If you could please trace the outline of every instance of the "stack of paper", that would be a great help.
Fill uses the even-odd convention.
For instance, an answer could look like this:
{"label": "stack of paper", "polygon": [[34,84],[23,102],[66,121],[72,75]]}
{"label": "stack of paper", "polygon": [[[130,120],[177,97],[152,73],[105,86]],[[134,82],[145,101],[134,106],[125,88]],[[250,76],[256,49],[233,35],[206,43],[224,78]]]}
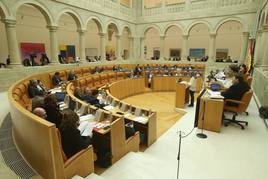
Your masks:
{"label": "stack of paper", "polygon": [[92,130],[93,132],[93,129],[96,124],[95,122],[89,122],[85,121],[81,123],[80,124],[78,128],[79,131],[80,129],[80,134],[83,136],[88,136],[92,137],[93,135]]}
{"label": "stack of paper", "polygon": [[219,99],[223,99],[224,98],[221,94],[221,92],[209,90],[208,88],[207,92],[209,93],[207,93],[209,98]]}
{"label": "stack of paper", "polygon": [[110,111],[108,110],[112,110],[114,107],[110,105],[106,106],[105,105],[104,109]]}
{"label": "stack of paper", "polygon": [[86,121],[93,122],[93,121],[95,118],[96,117],[92,114],[86,114],[88,115],[80,116],[79,120],[80,118],[80,123]]}
{"label": "stack of paper", "polygon": [[133,120],[137,122],[143,123],[147,123],[148,122],[148,118],[140,116],[136,117],[133,119]]}

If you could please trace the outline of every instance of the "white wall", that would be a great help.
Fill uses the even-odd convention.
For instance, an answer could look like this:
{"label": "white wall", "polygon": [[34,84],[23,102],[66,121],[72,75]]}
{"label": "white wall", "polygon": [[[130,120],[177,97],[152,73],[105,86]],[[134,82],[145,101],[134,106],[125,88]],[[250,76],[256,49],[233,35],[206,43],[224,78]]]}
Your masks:
{"label": "white wall", "polygon": [[147,46],[147,52],[146,59],[153,57],[153,49],[156,48],[160,48],[160,35],[158,31],[154,28],[150,28],[147,32],[145,36],[145,41],[144,45]]}
{"label": "white wall", "polygon": [[79,34],[77,31],[77,26],[73,17],[67,14],[63,14],[60,18],[59,23],[59,28],[57,33],[58,39],[58,44],[61,45],[75,45],[75,48],[76,56],[80,56],[79,51]]}
{"label": "white wall", "polygon": [[222,24],[218,30],[216,38],[216,49],[228,49],[229,51],[228,55],[232,58],[231,59],[237,60],[239,59],[242,45],[242,26],[239,22],[235,21],[229,21],[223,24]]}
{"label": "white wall", "polygon": [[165,43],[164,44],[165,46],[164,57],[170,57],[170,49],[182,49],[182,31],[177,27],[173,26],[169,28],[166,33]]}
{"label": "white wall", "polygon": [[[209,31],[208,27],[204,24],[196,24],[191,30],[189,34],[188,43],[189,50],[192,48],[205,48],[205,52],[207,56],[208,55],[209,45]],[[189,53],[189,51],[187,52]]]}
{"label": "white wall", "polygon": [[31,6],[27,5],[22,5],[18,10],[16,18],[17,20],[16,30],[19,49],[20,51],[20,43],[24,42],[29,43],[44,43],[45,45],[45,49],[48,56],[49,58],[50,56],[50,48],[49,31],[47,27],[47,23],[44,16],[42,14],[39,10]]}
{"label": "white wall", "polygon": [[86,48],[93,48],[97,49],[98,53],[98,55],[102,55],[100,53],[100,41],[99,30],[97,24],[92,20],[90,20],[87,25],[87,31],[85,35],[85,44]]}

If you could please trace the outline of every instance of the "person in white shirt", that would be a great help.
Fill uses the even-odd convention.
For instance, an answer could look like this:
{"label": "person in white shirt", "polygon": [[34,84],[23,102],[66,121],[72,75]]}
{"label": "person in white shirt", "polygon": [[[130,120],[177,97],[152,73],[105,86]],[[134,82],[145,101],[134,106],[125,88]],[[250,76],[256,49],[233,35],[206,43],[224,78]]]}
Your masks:
{"label": "person in white shirt", "polygon": [[194,73],[192,73],[191,76],[191,78],[189,82],[189,94],[191,99],[190,100],[190,104],[187,106],[192,107],[194,106],[194,94],[196,90],[196,83],[197,75]]}

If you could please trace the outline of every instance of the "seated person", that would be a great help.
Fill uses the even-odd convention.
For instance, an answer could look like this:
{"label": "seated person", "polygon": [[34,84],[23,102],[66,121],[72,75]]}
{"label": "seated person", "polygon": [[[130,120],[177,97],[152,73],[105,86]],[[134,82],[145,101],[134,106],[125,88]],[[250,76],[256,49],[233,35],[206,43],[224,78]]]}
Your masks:
{"label": "seated person", "polygon": [[[235,74],[235,79],[233,81],[233,85],[225,91],[220,93],[226,99],[241,100],[241,99],[246,91],[247,92],[250,88],[248,84],[246,83],[241,75],[237,74],[236,76]],[[234,106],[238,105],[237,104],[231,103],[227,103],[227,105]]]}
{"label": "seated person", "polygon": [[232,62],[231,58],[230,57],[229,55],[226,60],[226,62]]}
{"label": "seated person", "polygon": [[74,91],[74,96],[81,100],[83,100],[82,96],[80,91],[81,91],[79,87],[76,87]]}
{"label": "seated person", "polygon": [[48,118],[47,117],[46,111],[42,108],[40,107],[38,107],[33,110],[33,114],[34,114],[44,119]]}
{"label": "seated person", "polygon": [[41,87],[39,86],[37,80],[33,79],[31,80],[30,81],[28,87],[28,93],[30,98],[34,98],[36,95],[41,96],[42,96],[46,95],[46,91]]}
{"label": "seated person", "polygon": [[135,76],[140,76],[141,74],[142,69],[141,68],[139,65],[138,63],[133,72],[134,77]]}
{"label": "seated person", "polygon": [[112,69],[113,71],[117,71],[118,69],[116,65],[114,65]]}
{"label": "seated person", "polygon": [[50,62],[46,54],[44,53],[42,54],[41,55],[40,61],[41,65],[41,66],[46,65],[49,63],[50,63]]}
{"label": "seated person", "polygon": [[47,114],[47,120],[55,124],[58,129],[61,123],[62,118],[62,114],[58,105],[57,102],[55,95],[51,94],[47,96],[46,96],[44,100],[44,108]]}
{"label": "seated person", "polygon": [[75,71],[71,70],[68,75],[68,79],[67,80],[69,81],[78,79],[77,78],[77,77],[74,72]]}
{"label": "seated person", "polygon": [[54,76],[52,78],[52,83],[54,86],[58,86],[59,85],[63,82],[61,78],[60,77],[60,73],[59,72],[55,72]]}
{"label": "seated person", "polygon": [[84,91],[84,95],[83,93],[82,99],[86,101],[92,105],[94,105],[98,107],[102,107],[104,106],[102,103],[101,105],[99,99],[97,99],[98,94],[98,90],[93,90],[90,92],[89,88],[85,88]]}
{"label": "seated person", "polygon": [[63,150],[67,158],[69,158],[76,154],[78,152],[88,147],[91,143],[91,138],[88,136],[84,137],[80,135],[80,131],[76,128],[79,126],[79,116],[74,112],[70,110],[68,110],[64,112],[61,125],[60,124],[60,129],[61,139]]}

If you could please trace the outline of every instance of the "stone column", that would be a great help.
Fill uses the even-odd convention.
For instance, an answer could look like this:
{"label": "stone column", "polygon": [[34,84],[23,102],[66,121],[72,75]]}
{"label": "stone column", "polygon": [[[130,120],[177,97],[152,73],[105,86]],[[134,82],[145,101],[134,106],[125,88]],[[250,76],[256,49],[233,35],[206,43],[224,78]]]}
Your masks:
{"label": "stone column", "polygon": [[117,60],[122,60],[122,59],[121,55],[123,54],[121,54],[122,50],[122,42],[121,37],[123,36],[119,35],[116,35],[116,54]]}
{"label": "stone column", "polygon": [[133,42],[134,44],[134,38],[133,37],[129,37],[129,55],[128,59],[133,59],[134,56],[133,51],[134,51],[134,47]]}
{"label": "stone column", "polygon": [[51,49],[50,56],[51,59],[50,60],[52,64],[57,64],[59,63],[58,59],[58,55],[59,51],[57,34],[58,26],[54,25],[52,25],[48,26],[48,27],[50,34],[50,51]]}
{"label": "stone column", "polygon": [[86,59],[85,48],[86,50],[85,45],[85,36],[86,30],[84,29],[78,29],[77,31],[79,34],[79,39],[80,47],[79,45],[80,49],[80,58],[81,62],[86,62]]}
{"label": "stone column", "polygon": [[[145,58],[146,60],[146,55],[144,53],[145,41],[145,37],[140,37],[140,59],[144,60]],[[147,50],[146,54],[148,52],[148,48]]]}
{"label": "stone column", "polygon": [[[22,65],[22,61],[20,55],[20,51],[19,51],[17,38],[16,31],[16,20],[11,20],[5,19],[7,20],[4,20],[6,31],[7,41],[8,45],[8,49],[10,57],[11,65]],[[1,45],[3,45],[2,43]]]}
{"label": "stone column", "polygon": [[106,60],[106,37],[105,39],[106,35],[105,33],[99,33],[100,39],[100,53],[102,62],[104,60]]}
{"label": "stone column", "polygon": [[261,50],[262,36],[262,30],[258,30],[257,34],[255,47],[254,58],[254,63],[256,66],[260,66],[261,65],[260,62],[261,64],[260,55]]}
{"label": "stone column", "polygon": [[186,61],[187,59],[188,54],[189,56],[188,52],[189,54],[188,49],[188,41],[189,35],[187,34],[182,35],[183,38],[182,47],[181,57],[182,61]]}
{"label": "stone column", "polygon": [[242,47],[240,57],[239,64],[244,63],[245,63],[247,55],[248,44],[249,36],[249,32],[243,32],[243,34]]}
{"label": "stone column", "polygon": [[165,54],[164,56],[165,48],[165,44],[164,46],[165,40],[165,36],[160,36],[160,60],[163,61],[164,61],[164,60]]}
{"label": "stone column", "polygon": [[210,63],[215,62],[215,56],[216,52],[215,51],[215,47],[216,33],[214,34],[215,33],[211,34],[210,35],[209,48],[209,52],[208,56],[209,56],[208,62]]}
{"label": "stone column", "polygon": [[262,41],[261,50],[262,53],[260,53],[261,57],[260,59],[261,61],[260,63],[262,67],[267,67],[268,65],[268,45],[267,47],[268,41],[268,25],[266,26],[264,26],[262,32],[262,38],[261,43]]}

